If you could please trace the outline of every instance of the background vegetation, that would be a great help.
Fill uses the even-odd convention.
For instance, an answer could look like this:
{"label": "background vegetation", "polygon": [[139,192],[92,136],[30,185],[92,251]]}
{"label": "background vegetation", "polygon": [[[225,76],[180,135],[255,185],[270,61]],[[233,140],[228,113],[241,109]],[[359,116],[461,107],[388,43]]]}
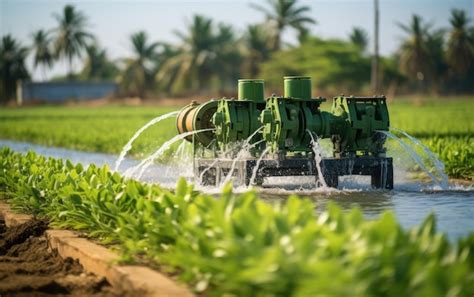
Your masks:
{"label": "background vegetation", "polygon": [[[245,32],[238,32],[231,25],[216,22],[206,16],[196,15],[186,25],[186,29],[175,33],[179,40],[175,45],[153,40],[142,30],[128,37],[128,43],[133,52],[131,56],[112,61],[103,47],[94,37],[88,18],[74,6],[66,5],[63,11],[53,16],[57,24],[55,28],[38,30],[31,35],[31,44],[23,45],[11,35],[3,36],[0,43],[0,99],[5,102],[14,96],[17,81],[29,79],[30,72],[25,65],[26,56],[33,55],[34,68],[41,68],[45,74],[55,62],[64,61],[69,65],[68,75],[54,79],[114,80],[120,83],[120,96],[153,97],[216,93],[233,95],[235,91],[235,80],[240,77],[259,77],[268,78],[268,91],[281,93],[281,77],[285,75],[311,75],[314,79],[314,84],[317,95],[335,95],[343,92],[370,94],[370,61],[373,54],[368,50],[369,34],[360,28],[354,28],[346,40],[326,39],[311,35],[309,28],[317,22],[317,12],[313,13],[303,2],[283,0],[269,0],[252,6],[262,14],[262,23],[249,25]],[[466,11],[452,9],[449,28],[438,28],[414,14],[409,24],[399,24],[400,30],[404,35],[398,50],[393,56],[381,58],[379,66],[381,89],[385,94],[406,93],[455,94],[474,92],[474,27]],[[298,43],[291,45],[283,43],[281,36],[289,27],[298,31]],[[83,60],[82,70],[73,69],[72,61],[79,58]]]}
{"label": "background vegetation", "polygon": [[[46,145],[68,148],[85,151],[112,153],[117,154],[139,128],[152,119],[160,115],[178,109],[169,107],[134,107],[112,106],[93,108],[62,107],[58,106],[52,107],[38,107],[0,110],[0,117],[2,124],[0,128],[0,138],[26,141]],[[139,158],[139,154],[145,154],[156,148],[164,142],[177,134],[174,117],[151,127],[134,143],[132,153]]]}

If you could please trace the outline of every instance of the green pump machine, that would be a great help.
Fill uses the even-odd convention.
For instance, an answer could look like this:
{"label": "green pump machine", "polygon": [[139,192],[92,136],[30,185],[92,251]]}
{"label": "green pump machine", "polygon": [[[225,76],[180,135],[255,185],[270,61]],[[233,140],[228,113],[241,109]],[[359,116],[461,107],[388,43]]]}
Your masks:
{"label": "green pump machine", "polygon": [[[385,134],[379,131],[389,131],[389,117],[385,96],[364,97],[344,96],[333,97],[331,112],[323,111],[319,107],[327,100],[321,97],[312,99],[311,78],[302,76],[286,76],[284,80],[284,95],[264,97],[264,81],[257,79],[242,79],[238,81],[238,98],[224,98],[200,104],[193,102],[182,109],[177,118],[177,126],[179,133],[196,131],[196,133],[185,138],[194,145],[194,171],[197,182],[208,185],[217,185],[226,177],[245,185],[252,183],[262,185],[265,177],[278,176],[314,176],[318,180],[324,179],[327,186],[338,187],[338,176],[353,175],[370,175],[372,187],[380,189],[393,189],[393,171],[392,158],[386,157]],[[313,150],[314,139],[329,138],[332,143],[332,157],[317,159]]]}

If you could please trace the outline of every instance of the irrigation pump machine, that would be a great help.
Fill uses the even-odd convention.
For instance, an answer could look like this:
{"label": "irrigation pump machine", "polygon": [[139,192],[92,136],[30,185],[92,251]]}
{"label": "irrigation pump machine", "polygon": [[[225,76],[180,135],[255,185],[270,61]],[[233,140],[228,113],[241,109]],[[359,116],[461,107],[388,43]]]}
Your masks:
{"label": "irrigation pump machine", "polygon": [[[353,175],[370,175],[373,188],[393,189],[393,173],[392,158],[386,157],[385,134],[378,131],[389,131],[389,116],[385,96],[364,97],[344,96],[334,97],[331,112],[322,111],[319,106],[327,100],[323,98],[312,98],[310,77],[291,76],[284,78],[284,95],[264,98],[264,80],[241,79],[238,83],[238,98],[213,100],[200,104],[193,102],[182,109],[177,118],[177,126],[179,133],[196,132],[188,135],[186,139],[194,144],[194,173],[197,180],[206,185],[218,184],[227,177],[246,185],[253,184],[261,185],[265,177],[278,176],[314,176],[320,181],[322,176],[329,187],[338,187],[338,176]],[[333,145],[333,157],[319,159],[314,150],[315,139],[330,138]]]}

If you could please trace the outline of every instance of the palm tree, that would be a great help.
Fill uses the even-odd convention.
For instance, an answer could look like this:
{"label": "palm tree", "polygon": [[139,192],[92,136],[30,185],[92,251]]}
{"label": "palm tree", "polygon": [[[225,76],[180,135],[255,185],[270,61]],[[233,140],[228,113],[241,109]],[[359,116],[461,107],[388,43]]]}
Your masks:
{"label": "palm tree", "polygon": [[468,26],[470,20],[465,11],[456,9],[451,12],[450,22],[452,26],[447,45],[447,52],[446,54],[447,62],[453,74],[461,78],[465,75],[474,62],[474,48],[472,36],[470,34]]}
{"label": "palm tree", "polygon": [[297,29],[298,33],[298,40],[300,45],[304,43],[308,40],[311,35],[310,34],[310,30],[306,27],[301,27]]}
{"label": "palm tree", "polygon": [[430,25],[425,24],[419,15],[413,15],[411,22],[408,26],[399,23],[399,27],[408,34],[407,38],[403,42],[400,50],[399,67],[401,72],[411,79],[418,82],[420,86],[425,85],[425,81],[429,80],[432,69],[432,61],[430,61],[430,52],[427,43],[427,37],[429,34]]}
{"label": "palm tree", "polygon": [[34,52],[34,68],[36,69],[37,67],[42,66],[43,74],[43,81],[46,77],[46,70],[52,67],[54,60],[54,56],[51,47],[51,40],[49,35],[47,31],[42,30],[38,30],[32,34],[33,42],[32,48]]}
{"label": "palm tree", "polygon": [[444,49],[445,39],[445,30],[439,29],[432,32],[429,32],[426,37],[426,44],[428,51],[431,73],[431,87],[436,94],[439,89],[439,85],[441,85],[447,71],[447,65],[445,59],[445,53]]}
{"label": "palm tree", "polygon": [[85,78],[90,79],[113,79],[116,74],[117,74],[118,70],[114,63],[108,60],[106,49],[101,49],[97,44],[93,44],[86,47],[87,58],[85,62],[83,67],[82,74]]}
{"label": "palm tree", "polygon": [[297,6],[297,0],[267,0],[269,8],[266,8],[256,4],[251,4],[251,6],[265,14],[267,21],[272,22],[274,26],[273,41],[273,49],[278,51],[281,47],[281,36],[284,30],[288,27],[294,28],[300,32],[303,32],[307,24],[314,24],[316,23],[314,19],[305,14],[310,11],[310,6]]}
{"label": "palm tree", "polygon": [[380,21],[379,23],[380,18],[379,9],[379,0],[374,0],[374,51],[372,56],[371,71],[371,85],[373,93],[378,93],[379,89],[380,80],[379,73],[379,36],[379,27]]}
{"label": "palm tree", "polygon": [[363,52],[365,52],[367,48],[369,40],[368,39],[368,35],[366,31],[362,28],[358,27],[354,27],[352,31],[349,36],[350,41],[356,46]]}
{"label": "palm tree", "polygon": [[11,35],[7,35],[2,37],[0,45],[0,100],[5,102],[12,98],[15,93],[16,85],[19,80],[29,78],[28,72],[25,66],[25,60],[28,54],[28,48],[21,46]]}
{"label": "palm tree", "polygon": [[71,79],[73,71],[72,66],[74,58],[81,57],[82,53],[85,49],[88,43],[93,40],[93,36],[86,31],[87,23],[87,19],[83,13],[75,9],[75,7],[71,5],[65,5],[62,15],[56,14],[53,15],[58,22],[58,26],[55,30],[56,34],[55,49],[57,57],[67,59],[68,63],[68,74]]}
{"label": "palm tree", "polygon": [[137,95],[141,98],[144,98],[147,88],[149,87],[153,80],[155,66],[154,64],[158,54],[157,53],[158,42],[150,42],[147,34],[143,31],[139,31],[139,32],[132,34],[130,38],[132,45],[133,57],[125,59],[125,69],[120,79],[122,86],[132,94]]}
{"label": "palm tree", "polygon": [[240,76],[240,67],[243,61],[242,50],[234,29],[229,25],[219,23],[217,32],[212,50],[216,55],[214,65],[212,72],[218,75],[219,79],[218,78],[221,94],[228,88],[233,89],[237,80]]}
{"label": "palm tree", "polygon": [[168,86],[169,90],[178,88],[182,86],[196,90],[200,90],[209,82],[213,72],[214,67],[213,63],[216,59],[217,54],[215,51],[216,37],[214,33],[212,20],[203,16],[195,15],[192,20],[188,25],[185,33],[177,31],[175,33],[181,41],[181,45],[175,49],[175,54],[167,60],[161,68],[157,75],[158,82]]}
{"label": "palm tree", "polygon": [[248,76],[254,78],[259,73],[260,69],[260,64],[265,61],[270,57],[271,48],[270,47],[270,39],[267,32],[265,27],[262,25],[249,25],[246,32],[244,36],[244,41],[248,52],[247,55],[247,61],[246,65],[247,71]]}

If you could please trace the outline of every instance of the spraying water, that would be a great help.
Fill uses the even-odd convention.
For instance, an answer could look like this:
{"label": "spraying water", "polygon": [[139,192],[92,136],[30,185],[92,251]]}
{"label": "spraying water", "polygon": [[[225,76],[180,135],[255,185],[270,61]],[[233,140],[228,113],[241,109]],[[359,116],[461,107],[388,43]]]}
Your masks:
{"label": "spraying water", "polygon": [[311,141],[312,150],[313,150],[315,157],[314,155],[317,170],[318,172],[318,177],[317,182],[323,186],[321,187],[327,188],[327,184],[322,173],[322,171],[320,165],[322,159],[321,154],[321,150],[318,139],[317,135],[316,134],[316,139],[314,138],[312,133],[310,130],[306,130],[309,135],[310,135]]}
{"label": "spraying water", "polygon": [[[199,181],[202,181],[205,174],[208,171],[212,168],[218,163],[220,159],[218,158],[216,158],[209,166],[202,171],[199,177]],[[224,151],[219,155],[222,157],[224,157],[228,155],[234,148],[230,148]],[[257,144],[262,142],[263,141],[259,141]]]}
{"label": "spraying water", "polygon": [[201,183],[202,183],[205,173],[210,170],[210,169],[216,165],[219,160],[220,159],[217,159],[215,160],[206,168],[202,171],[199,177],[200,184]]}
{"label": "spraying water", "polygon": [[426,167],[422,159],[407,143],[397,136],[387,131],[379,131],[384,134],[388,137],[394,140],[400,144],[410,156],[417,164],[423,171],[425,173],[430,177],[433,183],[439,186],[444,190],[445,186],[442,181],[439,181]]}
{"label": "spraying water", "polygon": [[182,157],[184,154],[187,142],[184,140],[183,139],[181,143],[178,147],[175,153],[174,154],[175,159],[177,157]]}
{"label": "spraying water", "polygon": [[253,185],[257,175],[258,169],[260,165],[261,162],[267,153],[270,151],[271,147],[267,147],[262,153],[258,160],[257,161],[252,173],[249,186],[250,185]]}
{"label": "spraying water", "polygon": [[247,143],[240,149],[237,155],[234,159],[232,163],[231,168],[226,176],[226,177],[223,182],[223,184],[225,184],[230,181],[231,178],[236,166],[237,162],[237,161],[242,160],[250,150],[251,149],[261,143],[265,141],[265,140],[262,139],[262,140],[256,142],[252,144]]}
{"label": "spraying water", "polygon": [[180,111],[175,111],[157,117],[153,119],[147,123],[138,130],[135,133],[132,137],[123,148],[118,158],[115,163],[114,170],[114,171],[118,171],[119,168],[126,155],[130,150],[134,141],[147,129],[151,126],[156,124],[163,120],[168,118],[177,116],[179,112]]}
{"label": "spraying water", "polygon": [[[216,158],[209,166],[202,171],[199,177],[199,181],[202,182],[204,177],[205,173],[215,166],[219,161],[219,158]],[[220,155],[225,156],[232,151],[233,148],[231,148],[226,150]]]}
{"label": "spraying water", "polygon": [[231,168],[224,180],[224,184],[225,184],[230,181],[231,178],[236,165],[238,160],[242,159],[249,150],[253,147],[265,140],[257,142],[251,145],[250,144],[251,139],[261,130],[263,129],[263,126],[259,128],[248,137],[244,142],[241,149],[240,149],[232,163]]}
{"label": "spraying water", "polygon": [[445,167],[443,163],[437,157],[432,151],[419,140],[406,132],[400,129],[396,128],[391,128],[389,129],[400,133],[401,133],[416,145],[420,147],[421,147],[424,152],[432,162],[433,162],[438,175],[440,176],[441,180],[440,182],[442,186],[442,188],[444,188],[448,187],[449,183],[448,181],[448,177],[444,171]]}
{"label": "spraying water", "polygon": [[128,177],[132,177],[139,170],[140,170],[136,178],[140,179],[147,168],[153,164],[154,160],[161,156],[172,144],[186,137],[197,133],[215,130],[213,129],[201,129],[203,130],[192,131],[179,134],[167,141],[157,150],[151,155],[142,161],[136,166],[127,170],[124,175]]}
{"label": "spraying water", "polygon": [[175,164],[166,167],[165,177],[167,177],[178,172],[179,172],[179,175],[185,174],[189,173],[189,165],[192,164],[192,160],[189,159],[191,155],[188,149],[191,145],[187,140],[181,140],[181,143],[173,154],[171,158],[171,159],[179,161]]}

